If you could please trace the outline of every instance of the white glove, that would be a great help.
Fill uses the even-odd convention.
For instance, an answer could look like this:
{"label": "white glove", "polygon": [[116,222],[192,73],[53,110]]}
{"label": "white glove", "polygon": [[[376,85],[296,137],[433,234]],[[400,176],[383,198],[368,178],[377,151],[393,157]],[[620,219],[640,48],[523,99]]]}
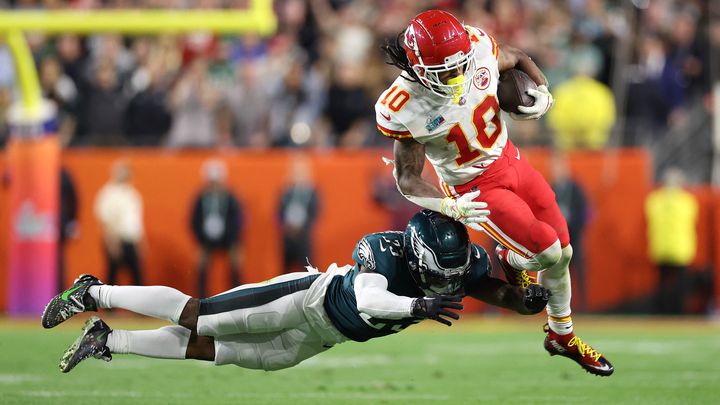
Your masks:
{"label": "white glove", "polygon": [[477,224],[483,223],[488,221],[488,216],[491,212],[487,209],[487,203],[480,201],[472,201],[480,195],[480,191],[474,191],[463,195],[456,199],[448,197],[444,198],[440,205],[440,212],[445,215],[453,218],[475,230],[481,231],[483,229]]}
{"label": "white glove", "polygon": [[528,89],[526,93],[535,99],[534,103],[531,107],[522,106],[518,106],[518,109],[522,114],[510,113],[511,117],[515,120],[527,120],[538,119],[544,115],[553,105],[553,98],[546,85],[541,85],[534,89]]}

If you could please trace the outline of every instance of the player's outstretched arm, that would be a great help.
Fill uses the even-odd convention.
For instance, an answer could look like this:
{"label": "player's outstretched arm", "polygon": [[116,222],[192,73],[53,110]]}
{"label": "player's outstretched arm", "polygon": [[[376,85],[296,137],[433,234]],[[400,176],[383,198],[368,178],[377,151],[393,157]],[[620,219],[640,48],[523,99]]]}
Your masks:
{"label": "player's outstretched arm", "polygon": [[358,311],[373,317],[387,319],[398,319],[407,318],[412,316],[413,298],[410,297],[400,296],[388,291],[388,281],[386,277],[381,274],[372,271],[361,265],[361,269],[354,282],[354,288]]}
{"label": "player's outstretched arm", "polygon": [[425,160],[425,146],[417,141],[410,139],[396,140],[394,144],[395,168],[395,175],[399,191],[410,201],[424,208],[439,212],[455,219],[469,226],[474,229],[479,230],[478,223],[486,222],[490,213],[485,202],[479,201],[473,201],[480,195],[479,191],[468,193],[456,199],[444,196],[436,187],[424,180],[422,176]]}
{"label": "player's outstretched arm", "polygon": [[492,305],[513,310],[524,315],[531,315],[541,312],[545,307],[551,295],[550,291],[537,284],[532,284],[526,288],[511,285],[500,279],[488,277],[482,280],[477,286],[468,286],[467,295]]}
{"label": "player's outstretched arm", "polygon": [[415,298],[397,295],[387,290],[389,281],[381,274],[371,271],[363,266],[355,279],[354,286],[358,311],[373,317],[385,319],[399,319],[413,317],[424,319],[432,319],[449,326],[451,325],[451,319],[457,320],[460,316],[453,310],[460,310],[464,308],[460,302],[463,297],[440,295]]}

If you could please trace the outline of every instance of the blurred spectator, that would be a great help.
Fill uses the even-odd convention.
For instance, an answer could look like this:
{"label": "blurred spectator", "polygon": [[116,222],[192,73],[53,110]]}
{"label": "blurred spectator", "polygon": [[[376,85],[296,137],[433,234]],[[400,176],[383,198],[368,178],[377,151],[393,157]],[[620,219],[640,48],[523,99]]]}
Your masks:
{"label": "blurred spectator", "polygon": [[360,1],[335,3],[335,10],[329,0],[310,0],[311,9],[323,36],[322,40],[324,48],[321,52],[321,56],[329,69],[331,81],[327,93],[327,100],[323,113],[327,127],[322,132],[326,133],[324,142],[334,146],[349,147],[361,147],[367,143],[368,134],[373,130],[372,119],[374,115],[372,105],[376,94],[370,96],[367,91],[372,85],[368,78],[368,67],[371,63],[371,50],[374,42],[373,33],[368,25],[373,17],[372,7],[369,3]]}
{"label": "blurred spectator", "polygon": [[137,75],[136,84],[138,92],[131,98],[125,116],[125,132],[131,145],[138,146],[159,146],[170,128],[172,117],[168,109],[166,100],[168,93],[167,88],[168,84],[164,81],[162,76],[165,71],[161,60],[154,59],[143,69],[143,73]]}
{"label": "blurred spectator", "polygon": [[709,72],[709,45],[706,35],[698,35],[698,12],[689,7],[677,13],[670,32],[671,44],[669,55],[669,61],[682,74],[682,85],[685,89],[685,93],[689,96],[702,94],[709,89],[711,84]]}
{"label": "blurred spectator", "polygon": [[78,225],[77,221],[78,205],[78,200],[77,195],[72,177],[68,171],[63,167],[60,168],[60,182],[59,221],[60,229],[58,233],[58,249],[57,256],[58,260],[57,273],[57,288],[58,292],[63,291],[67,286],[65,279],[65,267],[64,254],[66,242],[70,239],[78,237]]}
{"label": "blurred spectator", "polygon": [[210,81],[208,75],[208,61],[198,57],[186,69],[171,92],[169,104],[173,115],[173,122],[169,133],[168,145],[172,147],[210,147],[215,145],[218,139],[216,115],[220,99],[219,94]]}
{"label": "blurred spectator", "polygon": [[89,66],[90,70],[97,70],[100,65],[108,63],[111,65],[119,83],[125,83],[129,77],[135,65],[135,61],[131,52],[125,47],[125,43],[122,36],[115,34],[101,34],[91,36],[87,38],[89,54]]}
{"label": "blurred spectator", "polygon": [[585,193],[579,183],[573,178],[565,154],[558,152],[552,157],[552,171],[553,177],[552,188],[555,193],[559,208],[567,222],[570,240],[573,248],[573,254],[570,268],[573,281],[577,284],[572,290],[579,292],[573,296],[578,302],[574,302],[578,309],[583,310],[587,308],[585,300],[587,296],[587,277],[584,262],[584,231],[589,218],[590,210]]}
{"label": "blurred spectator", "polygon": [[612,85],[611,80],[613,65],[613,58],[617,43],[617,39],[629,36],[627,22],[621,12],[622,8],[617,5],[610,4],[604,0],[585,0],[568,2],[573,14],[573,23],[576,35],[595,49],[600,58],[597,65],[598,69],[593,78],[608,86]]}
{"label": "blurred spectator", "polygon": [[100,223],[102,228],[104,248],[107,260],[108,270],[108,284],[117,284],[117,275],[121,266],[126,266],[130,270],[134,285],[142,285],[142,275],[140,259],[140,246],[143,236],[143,208],[142,197],[132,184],[132,174],[130,166],[125,161],[118,161],[113,164],[110,180],[101,189],[98,193],[95,200],[95,214]]}
{"label": "blurred spectator", "polygon": [[236,67],[236,74],[237,80],[235,84],[226,95],[234,142],[237,146],[264,147],[270,147],[270,142],[268,131],[268,124],[270,117],[271,106],[270,91],[263,80],[265,76],[263,61],[257,59],[248,61]]}
{"label": "blurred spectator", "polygon": [[78,135],[74,140],[73,145],[122,145],[126,141],[123,135],[124,129],[124,118],[127,105],[127,100],[121,86],[116,69],[111,60],[104,60],[99,62],[95,69],[93,79],[88,85],[84,93],[78,113],[79,122]]}
{"label": "blurred spectator", "polygon": [[4,37],[0,41],[0,88],[6,88],[14,85],[15,80],[13,58],[8,47],[4,45]]}
{"label": "blurred spectator", "polygon": [[697,234],[696,229],[698,213],[698,202],[695,196],[683,189],[685,180],[683,171],[676,167],[671,167],[664,173],[662,186],[649,194],[645,203],[645,211],[648,227],[649,257],[658,266],[659,276],[659,283],[655,298],[655,312],[662,314],[678,314],[683,313],[687,287],[686,283],[688,267],[695,258],[697,247]]}
{"label": "blurred spectator", "polygon": [[41,62],[39,70],[39,77],[41,89],[44,97],[52,101],[56,104],[58,117],[58,135],[62,145],[67,145],[70,141],[76,130],[77,96],[77,89],[74,82],[63,72],[62,67],[57,58],[51,56],[46,58]]}
{"label": "blurred spectator", "polygon": [[282,80],[272,87],[270,105],[273,111],[269,116],[269,126],[270,142],[272,146],[279,147],[302,146],[307,144],[311,139],[312,131],[325,103],[324,84],[322,76],[313,68],[306,70],[304,66],[307,57],[296,50],[287,65]]}
{"label": "blurred spectator", "polygon": [[527,24],[525,16],[525,8],[515,1],[491,1],[487,6],[491,14],[492,18],[487,21],[488,25],[482,28],[489,30],[496,39],[502,43],[516,43],[520,41]]}
{"label": "blurred spectator", "polygon": [[[58,58],[63,67],[64,73],[78,86],[82,83],[87,82],[86,71],[87,60],[80,37],[73,34],[64,34],[57,37],[55,45],[57,52]],[[85,90],[83,87],[78,90]]]}
{"label": "blurred spectator", "polygon": [[0,38],[0,145],[5,145],[7,142],[9,134],[9,127],[7,121],[7,112],[12,102],[12,90],[15,83],[14,68],[12,56],[8,48],[4,45],[3,38]]}
{"label": "blurred spectator", "polygon": [[318,194],[313,183],[311,168],[306,157],[302,155],[298,155],[293,158],[290,170],[289,177],[290,182],[283,191],[280,199],[279,216],[282,233],[284,262],[283,269],[286,272],[300,271],[312,258],[312,235],[318,212]]}
{"label": "blurred spectator", "polygon": [[0,87],[0,145],[4,146],[8,142],[9,134],[9,125],[7,119],[7,112],[11,104],[12,100],[11,89],[8,87]]}
{"label": "blurred spectator", "polygon": [[363,83],[364,70],[363,66],[354,64],[344,64],[336,67],[335,77],[328,92],[328,97],[325,114],[330,123],[330,132],[334,139],[333,145],[344,147],[360,147],[365,144],[368,132],[374,127],[370,124],[373,117],[373,102],[367,93]]}
{"label": "blurred spectator", "polygon": [[240,285],[241,248],[242,210],[238,200],[225,184],[227,176],[227,168],[224,163],[218,160],[213,159],[205,162],[202,171],[205,183],[193,204],[191,222],[192,233],[200,247],[197,274],[197,297],[206,297],[208,270],[212,256],[217,253],[226,253],[228,257],[229,271],[229,280],[231,288]]}
{"label": "blurred spectator", "polygon": [[612,91],[603,84],[592,78],[596,68],[591,60],[578,59],[574,68],[577,74],[571,79],[554,88],[555,104],[548,114],[548,124],[553,129],[555,143],[559,148],[564,150],[577,148],[598,149],[604,148],[608,141],[611,128],[615,120],[615,103]]}
{"label": "blurred spectator", "polygon": [[647,146],[655,142],[654,138],[663,133],[663,129],[668,127],[671,122],[681,119],[686,100],[686,94],[683,87],[681,74],[677,67],[672,64],[667,55],[669,44],[665,38],[655,34],[646,34],[640,40],[639,58],[636,75],[630,84],[627,110],[629,139],[627,143]]}

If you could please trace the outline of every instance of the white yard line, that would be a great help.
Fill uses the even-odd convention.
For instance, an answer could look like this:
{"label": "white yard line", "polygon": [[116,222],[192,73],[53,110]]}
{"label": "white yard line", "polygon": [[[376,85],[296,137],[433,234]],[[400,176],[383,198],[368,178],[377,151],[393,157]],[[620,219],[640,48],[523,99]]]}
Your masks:
{"label": "white yard line", "polygon": [[18,384],[30,382],[36,382],[45,380],[45,378],[36,375],[28,374],[0,374],[0,384]]}

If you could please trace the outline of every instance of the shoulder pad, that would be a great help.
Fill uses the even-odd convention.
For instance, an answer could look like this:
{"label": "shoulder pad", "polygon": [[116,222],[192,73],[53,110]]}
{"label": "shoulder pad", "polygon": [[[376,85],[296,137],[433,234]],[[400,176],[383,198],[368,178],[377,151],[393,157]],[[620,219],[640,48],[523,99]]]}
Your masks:
{"label": "shoulder pad", "polygon": [[378,267],[387,266],[386,260],[403,256],[403,236],[402,232],[382,232],[367,235],[359,241],[353,253],[353,260],[372,271],[378,271]]}
{"label": "shoulder pad", "polygon": [[395,139],[404,139],[412,137],[411,133],[398,117],[399,114],[411,98],[410,92],[401,84],[401,80],[399,79],[394,82],[392,86],[381,94],[375,105],[376,119],[376,126],[381,133],[386,136]]}
{"label": "shoulder pad", "polygon": [[497,59],[499,56],[499,48],[494,38],[490,35],[484,31],[478,28],[469,25],[465,25],[466,30],[470,36],[471,42],[476,43],[482,44],[492,52],[493,56]]}
{"label": "shoulder pad", "polygon": [[358,242],[354,256],[357,256],[356,261],[361,264],[368,269],[373,271],[376,269],[376,265],[374,256],[372,248],[367,238],[363,238]]}

